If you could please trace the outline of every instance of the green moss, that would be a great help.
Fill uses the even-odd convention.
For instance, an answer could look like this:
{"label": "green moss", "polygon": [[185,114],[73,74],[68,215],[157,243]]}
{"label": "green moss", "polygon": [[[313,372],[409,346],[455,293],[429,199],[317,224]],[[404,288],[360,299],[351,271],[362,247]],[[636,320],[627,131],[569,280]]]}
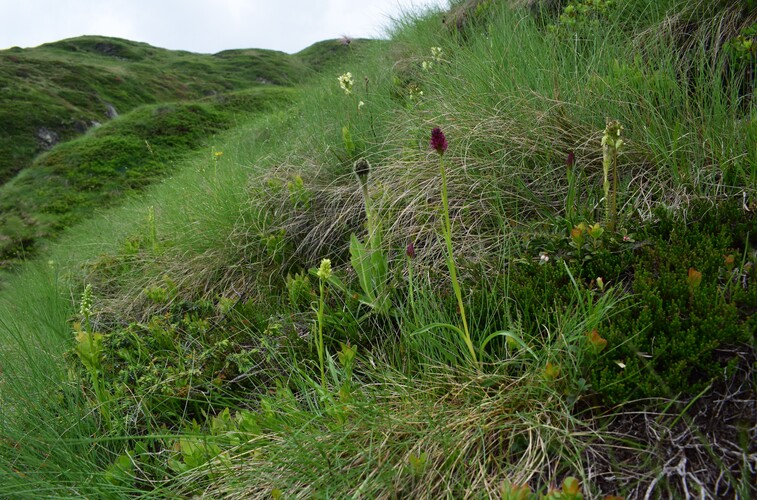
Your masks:
{"label": "green moss", "polygon": [[[729,357],[727,348],[754,342],[757,325],[753,316],[757,303],[756,277],[753,252],[757,239],[757,222],[752,214],[743,211],[738,203],[727,203],[716,208],[700,206],[690,213],[690,223],[666,214],[648,233],[653,244],[645,246],[634,261],[631,286],[635,295],[634,305],[615,316],[606,331],[607,340],[615,347],[591,376],[594,386],[611,402],[619,402],[642,397],[694,395],[722,372]],[[701,273],[701,281],[697,283],[696,273]],[[624,369],[619,369],[618,361],[626,365]],[[731,265],[727,259],[730,255],[734,260]]]}

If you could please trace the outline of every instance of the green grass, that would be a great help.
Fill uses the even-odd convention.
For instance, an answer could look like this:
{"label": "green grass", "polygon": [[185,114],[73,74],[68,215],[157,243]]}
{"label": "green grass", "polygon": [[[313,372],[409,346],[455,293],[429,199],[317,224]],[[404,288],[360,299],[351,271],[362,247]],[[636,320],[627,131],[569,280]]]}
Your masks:
{"label": "green grass", "polygon": [[294,55],[300,59],[312,70],[317,73],[322,74],[329,70],[336,70],[344,61],[347,56],[352,53],[357,51],[361,51],[365,45],[374,45],[386,43],[384,41],[367,39],[354,39],[346,38],[331,40],[326,40],[312,44]]}
{"label": "green grass", "polygon": [[59,140],[64,141],[80,135],[95,122],[108,122],[107,106],[112,105],[120,115],[141,105],[161,102],[201,98],[206,95],[248,88],[266,82],[287,86],[303,81],[307,69],[304,64],[286,54],[262,50],[236,54],[203,55],[157,48],[146,44],[102,37],[79,37],[28,49],[9,49],[0,53],[3,63],[0,72],[1,101],[0,128],[3,138],[0,170],[2,182],[29,165],[36,154],[44,150],[37,137],[39,128],[45,128],[57,134]]}
{"label": "green grass", "polygon": [[[0,261],[5,269],[35,254],[40,244],[92,213],[95,208],[111,206],[149,184],[165,177],[187,152],[210,145],[215,134],[244,122],[250,113],[261,113],[288,102],[295,92],[293,87],[340,63],[371,42],[361,39],[346,45],[337,40],[322,41],[295,55],[261,49],[229,50],[213,55],[166,50],[127,40],[90,36],[65,40],[30,49],[9,49],[0,55],[6,63],[0,69],[0,132],[0,188],[3,200],[0,212]],[[39,137],[40,130],[46,130],[59,144],[44,144]],[[107,107],[111,106],[123,116],[111,123]]]}
{"label": "green grass", "polygon": [[[547,498],[578,498],[566,478],[575,477],[585,498],[702,495],[720,497],[754,495],[753,453],[755,266],[755,145],[749,73],[735,74],[722,46],[756,21],[739,8],[635,1],[551,30],[558,17],[535,20],[531,11],[493,2],[465,2],[461,25],[450,30],[439,13],[408,15],[396,24],[390,42],[370,45],[301,88],[291,106],[249,117],[183,157],[169,177],[116,207],[82,219],[10,279],[0,299],[1,496],[197,496],[259,498],[393,497],[503,498],[524,486]],[[608,118],[622,123],[616,230],[610,230],[604,199],[601,137]],[[446,133],[447,200],[459,300],[447,269],[438,155],[428,147],[431,129],[438,126]],[[103,138],[114,144],[152,124],[153,107],[135,111],[135,121],[111,121],[112,135],[93,133],[65,146],[75,153],[86,141]],[[194,103],[196,119],[221,113],[218,102]],[[79,305],[86,284],[93,292],[92,314],[83,319]],[[315,270],[323,257],[331,260],[334,275],[321,281]],[[352,169],[360,157],[370,161],[370,174],[360,181]],[[355,83],[347,95],[336,78],[349,70]],[[458,333],[464,307],[471,336]],[[469,339],[481,363],[470,363]],[[377,290],[390,294],[378,308]],[[310,64],[322,65],[318,47]]]}
{"label": "green grass", "polygon": [[[78,136],[98,123],[104,123],[111,118],[107,107],[111,106],[121,115],[142,105],[189,100],[251,88],[274,85],[288,87],[302,83],[311,77],[323,66],[345,57],[348,50],[335,40],[322,42],[295,55],[263,49],[230,50],[211,55],[169,50],[123,39],[93,36],[83,36],[26,49],[16,48],[0,51],[0,161],[0,182],[6,182],[15,174],[30,165],[35,156],[50,147],[37,137],[41,128],[56,133],[58,141],[66,141]],[[368,42],[358,41],[356,45]]]}
{"label": "green grass", "polygon": [[[214,139],[220,133],[238,125],[256,114],[264,113],[289,104],[296,94],[291,88],[261,88],[220,95],[197,101],[142,106],[92,131],[84,136],[59,145],[38,158],[34,164],[0,187],[2,202],[0,209],[0,254],[6,267],[22,258],[28,258],[36,252],[39,246],[65,229],[91,215],[95,210],[119,203],[153,183],[170,176],[185,156],[199,149],[212,148]],[[206,153],[208,171],[214,173],[222,158],[214,156],[215,150]]]}

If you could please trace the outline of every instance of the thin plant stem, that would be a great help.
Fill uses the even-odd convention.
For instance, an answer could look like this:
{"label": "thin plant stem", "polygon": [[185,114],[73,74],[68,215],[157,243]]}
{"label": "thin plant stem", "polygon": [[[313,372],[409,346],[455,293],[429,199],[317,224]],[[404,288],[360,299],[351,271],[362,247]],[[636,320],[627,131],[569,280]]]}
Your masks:
{"label": "thin plant stem", "polygon": [[412,268],[412,258],[408,256],[407,258],[408,266],[408,277],[409,293],[409,297],[412,315],[414,323],[418,324],[418,316],[415,304],[414,297],[413,271]]}
{"label": "thin plant stem", "polygon": [[372,243],[373,242],[374,232],[372,220],[372,215],[369,194],[367,184],[367,180],[360,180],[362,194],[363,196],[366,215],[366,228],[368,236],[368,241],[370,241],[371,250],[375,250]]}
{"label": "thin plant stem", "polygon": [[331,274],[331,263],[329,259],[322,259],[320,266],[317,272],[320,288],[319,307],[317,313],[318,332],[317,333],[316,344],[319,360],[319,365],[321,377],[321,383],[324,390],[326,389],[326,382],[324,362],[325,354],[323,335],[324,310],[325,306],[325,285]]}
{"label": "thin plant stem", "polygon": [[446,170],[443,162],[443,158],[440,154],[440,169],[442,180],[442,198],[444,217],[444,222],[443,231],[445,239],[447,252],[447,263],[454,292],[457,299],[458,305],[463,323],[464,339],[470,353],[473,363],[477,365],[477,358],[474,347],[472,343],[469,330],[460,286],[457,277],[456,267],[454,261],[451,234],[451,222],[449,212],[447,189]]}
{"label": "thin plant stem", "polygon": [[325,280],[321,278],[320,280],[320,296],[318,314],[318,330],[317,347],[318,353],[322,387],[326,389],[326,383],[324,363],[324,353],[323,330],[324,306]]}

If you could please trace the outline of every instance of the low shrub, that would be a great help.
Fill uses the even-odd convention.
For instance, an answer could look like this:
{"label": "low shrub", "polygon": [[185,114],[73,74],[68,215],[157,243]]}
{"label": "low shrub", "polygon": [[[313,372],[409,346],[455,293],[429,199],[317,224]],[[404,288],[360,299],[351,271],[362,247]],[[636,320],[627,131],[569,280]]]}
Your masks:
{"label": "low shrub", "polygon": [[604,402],[614,404],[640,398],[694,396],[729,365],[728,347],[754,343],[754,333],[757,329],[753,314],[757,305],[757,292],[754,285],[757,226],[753,213],[743,210],[739,203],[728,202],[715,206],[702,203],[693,205],[686,217],[671,211],[657,210],[657,221],[646,226],[644,235],[626,236],[605,232],[598,238],[556,235],[531,240],[529,250],[542,255],[515,264],[510,268],[509,285],[523,329],[533,338],[542,335],[544,311],[565,309],[571,303],[574,286],[570,275],[599,298],[611,286],[628,297],[598,332],[608,343],[607,348],[584,375]]}

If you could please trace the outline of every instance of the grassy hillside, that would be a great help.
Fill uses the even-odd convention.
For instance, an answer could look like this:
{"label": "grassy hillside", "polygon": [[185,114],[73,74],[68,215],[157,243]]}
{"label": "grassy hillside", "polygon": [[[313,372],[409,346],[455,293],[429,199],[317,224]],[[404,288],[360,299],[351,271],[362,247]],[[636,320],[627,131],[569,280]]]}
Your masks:
{"label": "grassy hillside", "polygon": [[15,276],[0,297],[0,494],[4,496],[303,498],[616,498],[673,497],[749,498],[756,495],[757,417],[757,285],[757,105],[753,100],[757,15],[751,2],[502,2],[473,0],[399,21],[388,44],[374,45],[300,89],[291,107],[255,116],[216,136],[211,147],[185,158],[172,177],[114,209],[79,223]]}
{"label": "grassy hillside", "polygon": [[36,253],[39,245],[66,228],[89,216],[97,209],[113,206],[147,186],[175,172],[177,163],[194,151],[205,149],[208,169],[213,170],[218,158],[213,154],[223,152],[213,150],[213,141],[218,134],[248,120],[250,116],[285,107],[296,96],[293,89],[277,87],[261,87],[256,89],[221,94],[200,100],[141,106],[83,136],[61,144],[38,157],[35,162],[0,187],[0,268],[9,268],[20,259],[28,258]]}
{"label": "grassy hillside", "polygon": [[146,44],[111,38],[87,36],[55,42],[30,49],[15,48],[0,52],[0,125],[1,141],[0,180],[5,182],[14,174],[29,165],[34,156],[58,142],[80,135],[96,123],[104,123],[116,114],[123,114],[143,104],[192,99],[268,83],[291,85],[304,79],[307,70],[302,62],[283,53],[263,50],[240,51],[232,54],[205,55],[157,48]]}
{"label": "grassy hillside", "polygon": [[245,49],[225,51],[212,55],[162,49],[147,44],[109,37],[85,36],[42,45],[31,49],[14,48],[0,52],[0,183],[6,182],[13,175],[30,164],[36,155],[58,143],[80,135],[97,124],[105,123],[116,114],[124,114],[142,105],[195,99],[254,87],[271,85],[290,86],[303,82],[312,75],[327,52],[332,57],[343,57],[347,50],[337,41],[325,41],[297,55],[262,49]]}
{"label": "grassy hillside", "polygon": [[248,119],[249,114],[267,112],[291,101],[295,84],[300,84],[329,67],[340,64],[369,40],[352,41],[350,45],[336,39],[320,42],[295,55],[260,49],[231,50],[209,55],[161,49],[142,43],[103,37],[80,37],[26,49],[13,49],[0,53],[0,131],[0,268],[7,269],[19,260],[33,256],[41,243],[100,208],[110,206],[147,185],[173,172],[173,166],[192,150],[211,147],[214,135]]}
{"label": "grassy hillside", "polygon": [[295,54],[300,59],[312,70],[319,74],[329,70],[335,70],[338,66],[343,65],[346,56],[362,49],[367,45],[371,45],[375,46],[385,44],[384,40],[355,39],[344,37],[339,39],[317,42]]}

